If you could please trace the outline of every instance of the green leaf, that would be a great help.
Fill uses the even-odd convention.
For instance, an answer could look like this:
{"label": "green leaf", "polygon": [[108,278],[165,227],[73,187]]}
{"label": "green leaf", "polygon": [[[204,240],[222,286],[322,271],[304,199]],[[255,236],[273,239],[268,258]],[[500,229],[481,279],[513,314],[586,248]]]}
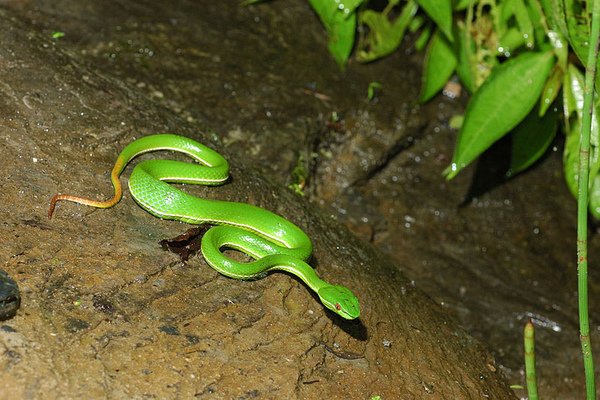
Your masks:
{"label": "green leaf", "polygon": [[55,31],[51,34],[51,38],[54,39],[59,39],[65,36],[65,33],[61,31]]}
{"label": "green leaf", "polygon": [[329,32],[328,48],[330,52],[334,57],[338,64],[343,70],[351,53],[354,43],[356,28],[356,14],[352,12],[351,16],[344,19],[338,16],[336,19]]}
{"label": "green leaf", "polygon": [[344,0],[342,1],[337,2],[333,1],[337,4],[338,9],[343,12],[346,16],[347,19],[351,14],[355,12],[356,10],[365,0]]}
{"label": "green leaf", "polygon": [[545,115],[546,111],[552,104],[556,98],[560,90],[562,84],[564,72],[560,66],[556,64],[553,69],[545,85],[540,98],[539,115],[541,116]]}
{"label": "green leaf", "polygon": [[[570,63],[567,68],[567,73],[565,77],[563,93],[563,106],[565,118],[567,123],[569,118],[575,113],[580,121],[583,117],[584,88],[585,80],[583,73],[574,65]],[[591,125],[590,142],[592,146],[600,146],[600,130],[598,124],[598,111],[596,107],[592,107],[592,118]]]}
{"label": "green leaf", "polygon": [[[583,113],[583,94],[584,76],[573,64],[569,64],[563,83],[563,106],[564,112],[566,141],[563,156],[563,165],[565,178],[567,185],[573,196],[577,199],[578,191],[579,155],[579,147]],[[589,179],[590,191],[590,211],[596,218],[600,202],[600,186],[598,179],[598,173],[600,169],[600,157],[598,117],[598,107],[592,107],[592,123],[590,139],[590,175]]]}
{"label": "green leaf", "polygon": [[581,9],[581,6],[578,1],[572,0],[564,0],[565,19],[568,33],[567,38],[580,61],[585,65],[587,61],[589,34],[589,26],[587,16],[584,10]]}
{"label": "green leaf", "polygon": [[369,10],[363,11],[360,15],[360,23],[368,26],[369,32],[357,55],[358,62],[369,62],[388,55],[395,51],[400,44],[406,30],[418,9],[417,5],[413,0],[409,0],[402,10],[400,16],[392,23],[386,14]]}
{"label": "green leaf", "polygon": [[589,193],[589,210],[592,215],[596,220],[600,219],[600,175],[596,175],[593,180],[592,187]]}
{"label": "green leaf", "polygon": [[[565,179],[568,188],[574,198],[578,198],[578,192],[579,164],[580,156],[579,149],[580,145],[581,119],[575,114],[570,123],[566,132],[566,138],[565,147],[563,153],[563,166]],[[589,211],[596,219],[600,216],[599,212],[600,202],[600,175],[598,175],[599,161],[600,159],[597,147],[592,146],[590,155],[589,196]]]}
{"label": "green leaf", "polygon": [[539,0],[540,2],[550,29],[552,31],[560,33],[562,37],[568,37],[568,31],[565,19],[564,5],[562,0]]}
{"label": "green leaf", "polygon": [[456,72],[464,86],[472,94],[476,89],[476,73],[475,75],[476,62],[474,58],[475,45],[471,34],[467,31],[463,25],[458,24],[454,26],[456,31],[455,38],[455,53],[458,55],[457,60]]}
{"label": "green leaf", "polygon": [[514,27],[510,27],[499,40],[498,51],[504,54],[510,55],[512,53],[517,49],[526,43],[524,36],[520,30]]}
{"label": "green leaf", "polygon": [[452,25],[452,0],[416,0],[417,4],[423,9],[436,24],[440,30],[450,42],[453,42]]}
{"label": "green leaf", "polygon": [[356,26],[356,16],[355,9],[362,1],[348,1],[348,5],[334,0],[309,0],[309,2],[325,27],[328,33],[328,48],[340,67],[344,68],[352,50],[354,42]]}
{"label": "green leaf", "polygon": [[549,31],[547,35],[550,43],[558,60],[558,64],[563,70],[566,70],[567,63],[568,59],[569,49],[568,43],[564,37],[560,33],[556,31]]}
{"label": "green leaf", "polygon": [[[574,0],[564,0],[564,8],[565,18],[568,34],[566,36],[575,53],[583,65],[587,67],[587,59],[591,28],[590,17],[588,13],[591,9],[592,2],[587,2],[587,9],[586,2]],[[600,73],[597,73],[595,82],[596,90],[600,90]],[[600,71],[600,57],[598,57],[596,63],[596,69]]]}
{"label": "green leaf", "polygon": [[512,130],[512,140],[511,163],[508,174],[510,176],[514,175],[526,169],[538,160],[546,151],[553,140],[556,134],[558,126],[558,112],[554,110],[549,111],[542,117],[539,116],[539,112],[536,106],[516,128]]}
{"label": "green leaf", "polygon": [[455,11],[459,11],[463,10],[467,8],[469,4],[472,0],[455,0],[454,9]]}
{"label": "green leaf", "polygon": [[430,20],[426,19],[423,15],[415,15],[411,20],[409,24],[408,29],[411,33],[415,33],[418,30]]}
{"label": "green leaf", "polygon": [[375,98],[376,94],[383,86],[380,82],[373,81],[369,83],[367,93],[367,97],[369,101],[373,100]]}
{"label": "green leaf", "polygon": [[545,81],[554,63],[554,55],[550,52],[540,53],[532,52],[522,54],[494,68],[488,78],[473,96],[466,110],[464,123],[459,134],[451,166],[444,171],[448,179],[453,178],[460,171],[494,143],[517,125],[531,110],[540,96]]}
{"label": "green leaf", "polygon": [[527,1],[527,8],[529,16],[529,20],[531,21],[533,26],[534,32],[535,41],[538,46],[539,50],[544,51],[548,50],[549,45],[546,38],[547,28],[546,23],[541,5],[538,1],[533,1],[529,0],[531,1]]}
{"label": "green leaf", "polygon": [[[535,28],[540,28],[541,40],[545,40],[545,32],[540,21],[541,16],[531,4],[526,5],[524,0],[506,0],[498,2],[497,7],[498,21],[495,25],[495,33],[500,38],[498,48],[499,53],[509,54],[519,47],[525,44],[530,50],[534,47],[537,37]],[[515,22],[512,21],[513,17]]]}
{"label": "green leaf", "polygon": [[[583,94],[583,87],[576,73],[578,71],[573,71],[570,63],[567,68],[567,72],[564,77],[563,90],[563,110],[565,121],[567,124],[567,132],[569,120],[572,114],[577,113],[578,108],[582,109],[583,97],[576,98],[576,94]],[[578,99],[580,101],[579,108],[577,103]]]}
{"label": "green leaf", "polygon": [[415,39],[414,45],[415,49],[420,52],[424,49],[432,35],[432,24],[427,24],[423,29],[416,40]]}
{"label": "green leaf", "polygon": [[[587,14],[582,8],[582,4],[573,0],[539,0],[543,9],[546,19],[551,30],[547,33],[550,40],[556,42],[553,38],[557,34],[563,42],[568,41],[577,56],[584,66],[587,62],[587,52],[589,33],[589,23]],[[555,48],[562,50],[558,53],[561,65],[566,65],[567,46],[563,45],[559,46],[555,44]],[[600,72],[596,76],[596,89],[600,91]],[[597,62],[597,70],[600,70],[600,56]]]}
{"label": "green leaf", "polygon": [[567,129],[565,145],[563,152],[563,166],[565,179],[568,188],[572,195],[577,199],[578,191],[579,154],[579,149],[580,137],[579,133],[581,129],[581,119],[575,118],[569,125],[571,129]]}
{"label": "green leaf", "polygon": [[513,11],[517,21],[519,28],[528,48],[533,48],[534,44],[534,34],[532,21],[530,20],[528,11],[523,0],[516,0],[515,2]]}
{"label": "green leaf", "polygon": [[451,76],[454,71],[457,64],[457,60],[450,43],[447,40],[437,29],[430,41],[425,58],[425,63],[423,71],[422,84],[422,89],[420,98],[420,102],[424,103],[433,97],[445,84]]}
{"label": "green leaf", "polygon": [[[497,6],[497,13],[499,17],[499,28],[506,28],[511,17],[513,16],[514,12],[515,2],[518,0],[506,0],[498,2]],[[497,29],[497,33],[501,33],[501,31]]]}

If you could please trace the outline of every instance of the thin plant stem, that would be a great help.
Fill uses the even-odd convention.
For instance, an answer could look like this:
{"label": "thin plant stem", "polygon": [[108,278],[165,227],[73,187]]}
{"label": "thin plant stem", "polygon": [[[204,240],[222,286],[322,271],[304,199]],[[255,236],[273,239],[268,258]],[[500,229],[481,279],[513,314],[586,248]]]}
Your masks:
{"label": "thin plant stem", "polygon": [[525,325],[524,330],[524,345],[525,367],[526,382],[528,397],[529,400],[538,400],[537,381],[535,363],[535,345],[534,326],[530,319]]}
{"label": "thin plant stem", "polygon": [[580,150],[578,197],[577,259],[578,269],[578,295],[580,330],[580,339],[584,363],[586,387],[586,400],[596,400],[595,378],[589,324],[587,280],[588,271],[587,232],[589,173],[590,138],[594,88],[600,31],[600,0],[593,0],[592,20],[588,56],[586,67]]}

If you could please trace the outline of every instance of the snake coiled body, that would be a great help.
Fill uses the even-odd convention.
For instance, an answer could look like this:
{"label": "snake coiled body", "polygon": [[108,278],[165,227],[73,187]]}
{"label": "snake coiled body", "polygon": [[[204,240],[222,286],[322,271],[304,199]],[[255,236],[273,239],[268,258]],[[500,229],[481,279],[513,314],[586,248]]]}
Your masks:
{"label": "snake coiled body", "polygon": [[[193,158],[197,163],[158,159],[144,161],[135,166],[129,179],[129,189],[133,198],[143,208],[156,217],[181,221],[192,224],[211,224],[216,226],[210,228],[202,238],[201,247],[202,254],[209,265],[223,275],[237,279],[259,279],[272,270],[281,270],[295,275],[318,294],[321,301],[327,308],[346,319],[356,319],[360,313],[359,304],[355,295],[347,287],[331,284],[319,278],[314,269],[306,263],[312,252],[312,243],[306,234],[298,227],[286,219],[269,211],[249,204],[205,199],[190,195],[169,184],[175,183],[211,185],[221,185],[228,179],[229,163],[217,152],[191,139],[182,136],[167,134],[159,134],[141,138],[127,145],[117,158],[111,177],[115,192],[113,197],[106,201],[99,201],[68,195],[56,195],[52,198],[48,214],[51,218],[57,201],[65,200],[100,208],[112,207],[120,201],[122,192],[119,176],[127,164],[138,155],[151,151],[170,150],[183,153]],[[236,249],[252,257],[254,261],[245,263],[236,261],[228,257],[221,250],[225,248]]]}

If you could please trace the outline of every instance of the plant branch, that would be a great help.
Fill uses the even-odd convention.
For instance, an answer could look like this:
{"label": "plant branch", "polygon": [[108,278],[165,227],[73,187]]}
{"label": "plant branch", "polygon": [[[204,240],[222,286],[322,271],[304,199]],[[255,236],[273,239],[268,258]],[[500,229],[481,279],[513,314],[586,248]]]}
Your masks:
{"label": "plant branch", "polygon": [[592,22],[587,63],[586,68],[580,149],[578,204],[577,257],[578,271],[578,294],[580,329],[580,339],[584,363],[586,386],[586,399],[591,400],[596,400],[595,378],[591,342],[589,328],[589,320],[587,282],[588,268],[587,235],[587,228],[589,177],[590,140],[594,87],[600,30],[600,0],[595,0],[593,3]]}

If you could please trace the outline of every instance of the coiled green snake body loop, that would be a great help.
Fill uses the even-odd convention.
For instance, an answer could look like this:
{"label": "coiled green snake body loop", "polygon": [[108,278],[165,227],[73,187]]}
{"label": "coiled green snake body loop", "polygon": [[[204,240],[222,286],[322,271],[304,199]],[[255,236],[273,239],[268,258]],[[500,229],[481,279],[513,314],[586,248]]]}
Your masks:
{"label": "coiled green snake body loop", "polygon": [[[113,198],[106,201],[98,201],[70,195],[54,195],[47,215],[51,217],[57,201],[65,200],[100,208],[112,207],[120,201],[122,192],[119,176],[129,162],[135,157],[143,153],[161,150],[169,150],[181,152],[195,159],[199,163],[188,163],[171,160],[149,160],[141,162],[133,169],[129,181],[129,188],[132,196],[139,205],[154,216],[165,219],[171,219],[193,224],[214,224],[202,238],[201,251],[207,263],[221,274],[237,279],[255,279],[263,277],[270,270],[281,270],[296,275],[318,294],[321,301],[327,308],[346,319],[356,319],[360,314],[358,299],[347,287],[330,284],[319,278],[313,268],[304,261],[312,254],[312,244],[307,235],[295,225],[282,217],[263,209],[248,204],[204,199],[189,195],[166,182],[209,185],[220,185],[228,179],[229,165],[219,153],[189,138],[168,134],[159,134],[141,138],[127,145],[117,158],[111,177],[115,192]],[[245,263],[232,260],[223,254],[222,248],[232,248],[243,252],[255,259],[251,262]]]}

